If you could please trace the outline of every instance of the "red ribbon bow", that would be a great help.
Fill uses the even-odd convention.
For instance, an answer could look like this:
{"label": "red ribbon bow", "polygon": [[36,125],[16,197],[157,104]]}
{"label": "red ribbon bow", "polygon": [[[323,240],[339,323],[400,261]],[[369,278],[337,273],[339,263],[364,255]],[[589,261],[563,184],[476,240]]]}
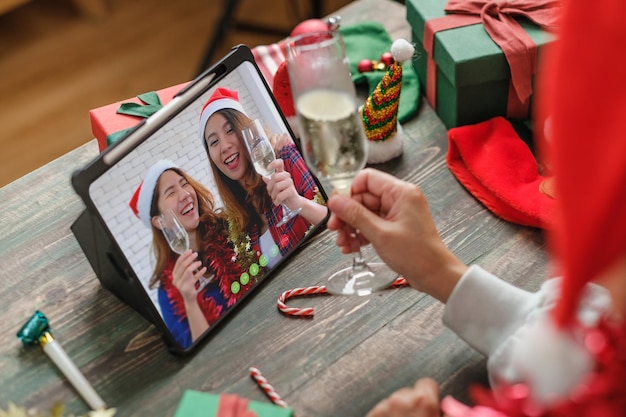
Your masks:
{"label": "red ribbon bow", "polygon": [[560,0],[506,0],[502,1],[486,0],[449,0],[444,10],[449,14],[426,22],[424,34],[424,48],[428,54],[427,95],[431,105],[436,106],[435,97],[436,81],[436,65],[432,57],[435,32],[473,24],[482,23],[489,35],[502,50],[511,70],[511,86],[507,111],[511,117],[526,117],[522,114],[528,112],[528,100],[532,93],[531,75],[535,72],[536,46],[534,42],[514,17],[519,16],[525,17],[542,28],[551,30],[555,28],[560,10]]}
{"label": "red ribbon bow", "polygon": [[248,409],[248,400],[235,394],[221,394],[216,415],[216,417],[257,417],[256,413]]}

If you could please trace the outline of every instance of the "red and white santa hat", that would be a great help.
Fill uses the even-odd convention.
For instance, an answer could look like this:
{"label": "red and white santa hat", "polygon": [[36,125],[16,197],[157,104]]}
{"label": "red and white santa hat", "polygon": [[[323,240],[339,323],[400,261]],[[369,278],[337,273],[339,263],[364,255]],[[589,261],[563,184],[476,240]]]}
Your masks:
{"label": "red and white santa hat", "polygon": [[[626,252],[626,196],[626,147],[624,143],[624,128],[621,121],[626,113],[626,80],[620,67],[607,66],[602,72],[602,83],[611,88],[585,89],[584,85],[598,79],[599,72],[598,62],[626,39],[626,28],[617,10],[623,10],[623,2],[615,0],[594,11],[568,2],[563,17],[559,42],[555,45],[543,78],[539,79],[543,96],[537,113],[544,119],[550,117],[550,135],[543,143],[543,148],[554,168],[557,205],[559,224],[551,242],[561,265],[563,276],[562,294],[555,310],[556,320],[561,326],[571,323],[586,283],[599,277],[623,257]],[[594,28],[583,36],[579,30],[582,21]],[[579,51],[589,51],[585,60],[580,60]],[[584,94],[585,99],[580,101],[580,94]],[[607,37],[607,32],[616,35]],[[574,64],[576,71],[570,71]]]}
{"label": "red and white santa hat", "polygon": [[202,109],[200,117],[200,136],[204,141],[204,133],[208,120],[216,111],[224,109],[233,109],[247,115],[239,101],[238,93],[239,92],[222,87],[218,87],[209,98]]}
{"label": "red and white santa hat", "polygon": [[139,185],[135,191],[129,203],[130,207],[135,214],[147,228],[151,228],[151,220],[150,211],[158,180],[165,171],[172,169],[179,169],[179,167],[170,160],[159,160],[150,167],[144,180]]}

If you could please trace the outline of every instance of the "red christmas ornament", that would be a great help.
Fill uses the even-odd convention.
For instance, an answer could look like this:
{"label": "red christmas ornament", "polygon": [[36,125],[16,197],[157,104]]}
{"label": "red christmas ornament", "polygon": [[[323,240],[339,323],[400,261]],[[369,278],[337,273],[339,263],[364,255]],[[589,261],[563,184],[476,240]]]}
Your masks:
{"label": "red christmas ornament", "polygon": [[293,37],[299,35],[316,32],[325,31],[329,30],[328,24],[324,20],[318,19],[308,19],[301,22],[295,26],[290,35]]}
{"label": "red christmas ornament", "polygon": [[371,60],[367,59],[362,59],[358,64],[357,68],[360,73],[367,72],[371,71],[373,67],[373,63]]}
{"label": "red christmas ornament", "polygon": [[386,67],[393,64],[395,60],[391,52],[386,52],[381,55],[380,62],[384,64]]}

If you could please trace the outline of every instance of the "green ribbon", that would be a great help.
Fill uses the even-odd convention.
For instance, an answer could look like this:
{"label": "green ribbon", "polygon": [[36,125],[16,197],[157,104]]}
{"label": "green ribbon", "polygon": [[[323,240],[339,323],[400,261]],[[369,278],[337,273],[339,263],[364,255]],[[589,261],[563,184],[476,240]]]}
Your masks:
{"label": "green ribbon", "polygon": [[[139,103],[129,102],[122,103],[115,113],[122,114],[143,118],[147,118],[163,107],[159,97],[155,91],[144,93],[137,96],[143,104]],[[106,138],[107,147],[119,141],[127,135],[130,131],[134,129],[135,126],[108,134]]]}

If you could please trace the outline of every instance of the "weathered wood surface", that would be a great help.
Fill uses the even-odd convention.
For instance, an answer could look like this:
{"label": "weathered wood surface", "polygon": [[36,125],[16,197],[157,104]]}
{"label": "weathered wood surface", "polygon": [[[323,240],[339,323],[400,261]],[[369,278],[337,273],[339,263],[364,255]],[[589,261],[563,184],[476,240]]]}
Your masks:
{"label": "weathered wood surface", "polygon": [[[324,276],[350,262],[337,251],[332,233],[324,231],[306,246],[251,298],[192,357],[182,358],[169,354],[153,326],[100,285],[69,228],[84,207],[68,182],[71,172],[98,154],[95,140],[1,189],[0,241],[0,331],[5,340],[0,346],[0,408],[10,403],[47,410],[57,401],[65,402],[67,413],[84,414],[88,408],[48,358],[36,347],[24,348],[14,335],[37,308],[49,316],[56,338],[110,406],[117,407],[119,416],[172,416],[185,389],[235,393],[260,401],[268,401],[248,375],[248,366],[256,365],[300,416],[362,416],[378,401],[400,387],[413,384],[418,377],[431,376],[442,384],[442,395],[451,394],[465,400],[469,383],[486,383],[485,360],[441,324],[443,306],[430,297],[408,288],[390,289],[365,298],[322,296],[292,300],[291,306],[314,306],[317,312],[312,320],[286,317],[276,309],[276,297],[286,289],[321,284]],[[447,138],[445,129],[429,105],[422,101],[417,117],[405,125],[404,155],[378,167],[419,185],[424,190],[443,239],[466,263],[476,263],[523,288],[535,290],[548,271],[542,232],[501,221],[490,213],[457,182],[445,165]],[[345,24],[371,18],[385,24],[393,38],[410,38],[404,7],[394,2],[360,0],[339,11]]]}

